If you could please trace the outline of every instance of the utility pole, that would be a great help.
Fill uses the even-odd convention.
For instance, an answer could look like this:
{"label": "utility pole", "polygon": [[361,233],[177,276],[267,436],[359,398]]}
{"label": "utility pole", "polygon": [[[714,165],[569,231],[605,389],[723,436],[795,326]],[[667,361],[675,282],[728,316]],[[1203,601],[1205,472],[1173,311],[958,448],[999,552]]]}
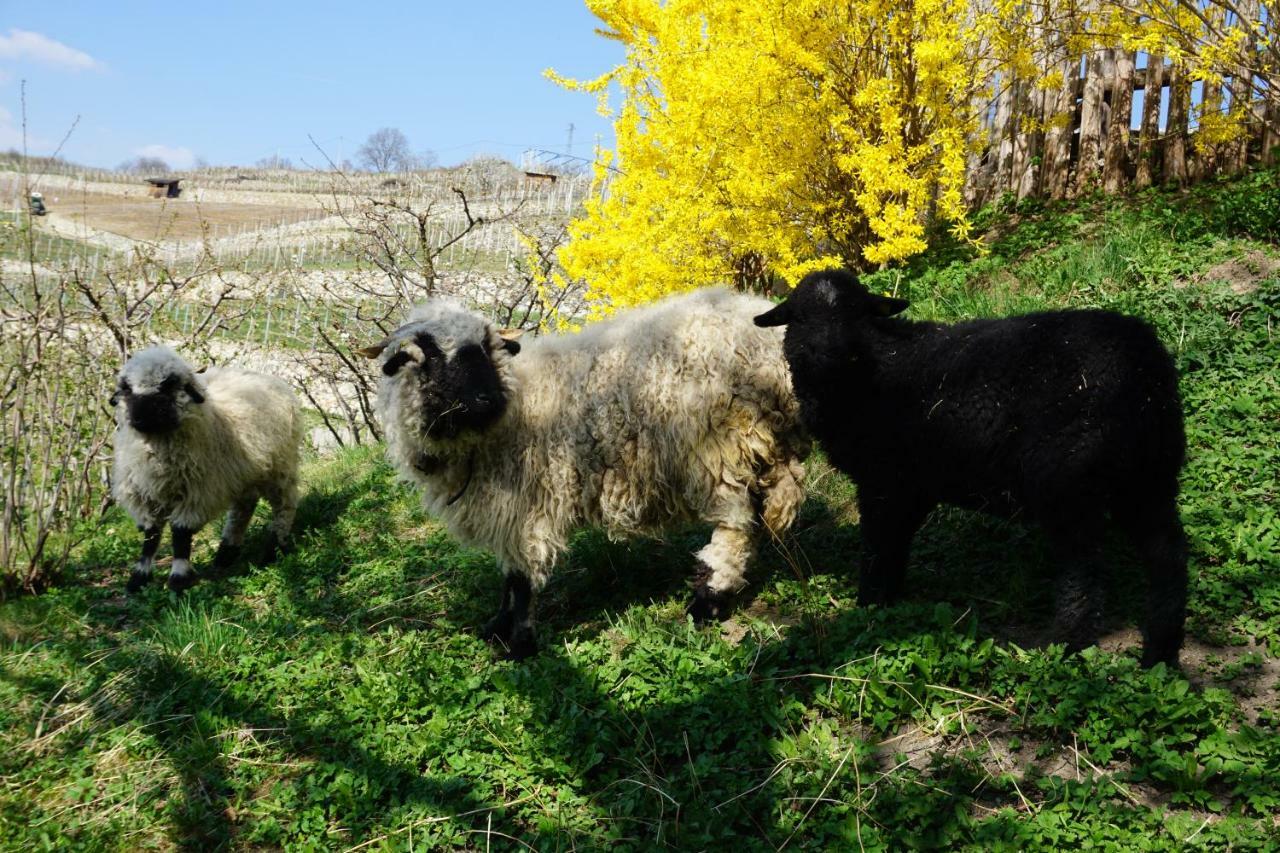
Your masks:
{"label": "utility pole", "polygon": [[568,135],[566,149],[566,155],[572,156],[573,146],[573,137],[575,126],[572,122],[568,126]]}

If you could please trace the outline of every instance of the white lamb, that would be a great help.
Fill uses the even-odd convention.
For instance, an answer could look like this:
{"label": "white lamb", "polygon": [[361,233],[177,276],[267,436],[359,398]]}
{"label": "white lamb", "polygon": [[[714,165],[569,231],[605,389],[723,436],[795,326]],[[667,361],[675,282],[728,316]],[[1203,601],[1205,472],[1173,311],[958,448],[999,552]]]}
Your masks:
{"label": "white lamb", "polygon": [[298,461],[302,425],[296,399],[288,383],[277,378],[234,368],[213,368],[199,376],[171,347],[157,346],[136,353],[123,365],[112,400],[117,419],[112,493],[145,534],[141,557],[133,569],[127,589],[134,593],[149,581],[165,522],[172,527],[174,557],[167,584],[180,591],[197,580],[189,562],[193,534],[222,512],[229,511],[214,566],[225,566],[235,560],[259,497],[265,497],[273,507],[273,549],[286,543],[297,505]]}
{"label": "white lamb", "polygon": [[484,633],[505,643],[511,657],[524,657],[536,650],[530,607],[532,595],[543,586],[575,527],[595,525],[615,538],[654,533],[675,523],[702,520],[715,524],[710,542],[697,553],[700,566],[689,612],[699,621],[723,615],[730,595],[743,586],[759,520],[774,537],[788,530],[803,499],[803,459],[808,450],[782,349],[782,334],[754,326],[752,318],[772,305],[763,299],[711,288],[626,312],[577,333],[539,338],[524,347],[477,315],[448,300],[434,300],[414,310],[403,327],[362,354],[383,359],[378,407],[393,464],[422,490],[426,507],[442,519],[458,540],[494,551],[505,576],[500,609]]}

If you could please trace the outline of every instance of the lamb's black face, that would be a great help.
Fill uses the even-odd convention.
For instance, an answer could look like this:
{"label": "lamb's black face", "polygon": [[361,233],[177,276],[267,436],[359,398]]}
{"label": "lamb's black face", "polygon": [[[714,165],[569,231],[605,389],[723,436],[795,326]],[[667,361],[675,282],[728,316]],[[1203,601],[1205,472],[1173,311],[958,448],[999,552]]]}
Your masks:
{"label": "lamb's black face", "polygon": [[180,376],[172,374],[164,378],[157,387],[144,390],[135,390],[126,378],[121,377],[113,401],[125,403],[127,421],[130,427],[140,433],[148,435],[164,435],[176,431],[181,424],[180,394],[184,394],[193,402],[199,403],[203,400]]}
{"label": "lamb's black face", "polygon": [[[451,354],[444,352],[427,332],[420,332],[401,344],[401,349],[384,364],[383,371],[389,376],[408,370],[418,397],[423,434],[434,439],[451,439],[467,431],[483,431],[499,419],[507,409],[507,396],[487,347],[481,342],[464,343]],[[518,348],[518,344],[509,341],[508,352]],[[423,355],[419,362],[416,350]]]}
{"label": "lamb's black face", "polygon": [[905,310],[908,301],[871,293],[852,272],[840,269],[820,271],[807,275],[783,303],[754,319],[756,325],[764,327],[787,325],[786,350],[788,358],[839,359],[846,357],[861,324],[875,318],[888,317]]}

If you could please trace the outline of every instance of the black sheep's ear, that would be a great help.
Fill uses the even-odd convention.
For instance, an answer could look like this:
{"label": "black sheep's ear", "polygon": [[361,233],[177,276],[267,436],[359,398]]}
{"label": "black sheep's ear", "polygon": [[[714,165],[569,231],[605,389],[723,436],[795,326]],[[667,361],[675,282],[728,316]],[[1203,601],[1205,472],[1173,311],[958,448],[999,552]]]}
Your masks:
{"label": "black sheep's ear", "polygon": [[381,369],[384,375],[389,377],[395,375],[404,364],[411,360],[410,354],[401,349],[397,352],[383,364]]}
{"label": "black sheep's ear", "polygon": [[188,383],[184,386],[184,390],[192,401],[197,404],[202,404],[205,402],[205,398],[195,385],[194,383]]}
{"label": "black sheep's ear", "polygon": [[773,327],[785,325],[791,321],[791,314],[789,302],[783,302],[772,309],[754,318],[754,323],[759,327]]}
{"label": "black sheep's ear", "polygon": [[871,294],[869,298],[872,315],[880,317],[889,317],[900,313],[909,306],[909,301],[902,299]]}

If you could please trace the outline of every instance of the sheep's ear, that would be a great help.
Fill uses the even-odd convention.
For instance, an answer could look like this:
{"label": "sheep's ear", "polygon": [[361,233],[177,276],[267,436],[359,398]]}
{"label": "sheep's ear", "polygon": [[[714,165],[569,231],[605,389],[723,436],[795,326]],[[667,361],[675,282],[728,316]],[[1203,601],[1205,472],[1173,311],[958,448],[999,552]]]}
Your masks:
{"label": "sheep's ear", "polygon": [[755,317],[753,322],[759,327],[772,327],[785,325],[791,321],[791,311],[789,306],[789,302],[783,302],[769,311]]}
{"label": "sheep's ear", "polygon": [[872,295],[868,296],[873,316],[884,317],[894,316],[907,308],[909,304],[907,300],[891,297]]}
{"label": "sheep's ear", "polygon": [[513,356],[520,352],[522,346],[518,343],[518,339],[524,334],[524,329],[514,328],[504,328],[497,331],[498,336],[502,339],[502,347],[508,354]]}
{"label": "sheep's ear", "polygon": [[375,344],[357,349],[356,352],[369,359],[374,359],[380,356],[385,349],[391,344],[392,338],[389,337]]}
{"label": "sheep's ear", "polygon": [[114,408],[119,402],[120,393],[118,389],[113,392],[109,398],[109,404]]}
{"label": "sheep's ear", "polygon": [[194,403],[198,404],[202,404],[205,402],[205,398],[194,383],[187,383],[184,388],[187,394]]}

